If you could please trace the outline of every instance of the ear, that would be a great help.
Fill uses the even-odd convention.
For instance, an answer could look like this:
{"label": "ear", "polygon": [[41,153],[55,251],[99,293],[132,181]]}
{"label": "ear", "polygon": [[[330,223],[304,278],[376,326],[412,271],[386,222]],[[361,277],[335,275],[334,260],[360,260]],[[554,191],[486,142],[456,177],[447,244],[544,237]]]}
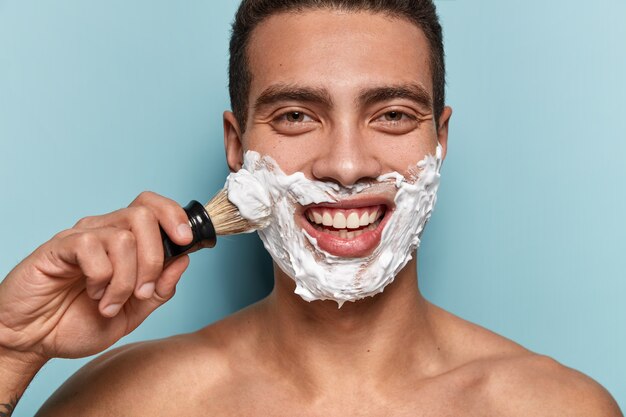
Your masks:
{"label": "ear", "polygon": [[240,129],[235,115],[230,111],[224,111],[223,116],[224,144],[227,163],[231,171],[237,171],[242,167],[243,161],[243,150],[241,130]]}
{"label": "ear", "polygon": [[445,158],[447,152],[448,132],[449,123],[452,113],[452,108],[448,106],[445,106],[440,116],[439,120],[439,124],[437,134],[439,143],[442,147],[442,159],[446,159]]}

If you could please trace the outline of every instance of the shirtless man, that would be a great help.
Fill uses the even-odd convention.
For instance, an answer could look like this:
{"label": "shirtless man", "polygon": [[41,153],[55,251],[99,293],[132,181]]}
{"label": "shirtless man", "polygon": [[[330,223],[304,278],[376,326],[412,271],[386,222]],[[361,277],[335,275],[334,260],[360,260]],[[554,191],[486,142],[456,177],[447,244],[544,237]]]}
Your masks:
{"label": "shirtless man", "polygon": [[[294,281],[275,265],[275,288],[267,298],[221,321],[193,333],[121,347],[99,356],[69,379],[44,405],[38,416],[346,416],[556,416],[615,417],[623,415],[609,393],[591,378],[432,305],[418,291],[415,255],[382,293],[338,307],[334,301],[305,301],[294,292]],[[430,0],[351,1],[349,8],[332,6],[343,1],[267,0],[244,2],[238,13],[231,44],[231,99],[234,112],[224,112],[224,132],[227,161],[234,172],[241,167],[246,149],[272,156],[286,173],[303,172],[306,177],[348,186],[393,171],[404,172],[441,144],[445,157],[451,108],[443,106],[443,66],[441,32]],[[189,261],[185,255],[164,269],[158,224],[180,245],[191,240],[184,211],[172,201],[152,193],[143,193],[126,209],[80,220],[76,226],[55,236],[17,266],[0,285],[0,403],[11,409],[41,366],[52,357],[81,357],[100,352],[136,328],[152,311],[172,297],[177,283]],[[263,3],[255,9],[259,16],[249,16],[251,3]],[[351,256],[349,244],[343,256]]]}

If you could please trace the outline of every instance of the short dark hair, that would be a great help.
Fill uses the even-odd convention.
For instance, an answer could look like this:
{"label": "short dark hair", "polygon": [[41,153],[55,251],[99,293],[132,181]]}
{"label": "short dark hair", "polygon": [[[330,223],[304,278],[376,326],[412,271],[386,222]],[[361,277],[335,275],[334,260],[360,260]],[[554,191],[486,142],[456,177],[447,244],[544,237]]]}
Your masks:
{"label": "short dark hair", "polygon": [[445,66],[442,30],[433,0],[242,0],[233,22],[230,43],[229,74],[229,91],[232,110],[243,132],[246,127],[248,103],[251,79],[247,49],[253,30],[265,19],[276,14],[288,12],[302,12],[309,9],[333,9],[347,11],[364,11],[383,14],[393,17],[399,17],[410,20],[421,29],[426,37],[430,48],[430,69],[432,75],[434,116],[437,124],[445,104]]}

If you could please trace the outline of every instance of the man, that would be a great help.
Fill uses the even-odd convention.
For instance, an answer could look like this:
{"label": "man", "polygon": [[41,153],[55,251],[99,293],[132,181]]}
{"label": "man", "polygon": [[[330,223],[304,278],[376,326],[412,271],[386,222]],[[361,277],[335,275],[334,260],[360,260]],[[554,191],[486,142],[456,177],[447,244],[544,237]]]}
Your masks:
{"label": "man", "polygon": [[[592,379],[430,304],[418,292],[415,255],[379,294],[343,304],[341,310],[333,300],[307,302],[293,291],[296,286],[288,271],[275,266],[275,287],[269,297],[230,317],[191,334],[126,346],[101,355],[68,380],[44,405],[39,416],[248,415],[595,416],[622,416],[612,397]],[[225,148],[229,167],[238,172],[249,149],[271,157],[286,174],[303,173],[305,177],[350,189],[393,171],[409,177],[411,167],[441,147],[441,158],[445,158],[451,109],[444,106],[443,52],[440,27],[431,1],[244,0],[236,18],[231,45],[230,87],[233,112],[224,113]],[[151,193],[143,193],[126,209],[79,221],[76,226],[53,237],[15,268],[0,286],[0,364],[4,372],[0,384],[0,402],[12,408],[34,374],[50,357],[80,357],[100,352],[136,328],[147,315],[174,295],[175,287],[189,260],[185,255],[164,268],[159,226],[179,245],[192,240],[185,214],[175,202]],[[375,202],[363,200],[356,191],[333,209],[338,212],[382,206],[393,212],[393,197],[380,194]],[[370,255],[381,238],[355,248],[349,239],[328,251],[348,260]],[[302,205],[297,223],[305,228]]]}

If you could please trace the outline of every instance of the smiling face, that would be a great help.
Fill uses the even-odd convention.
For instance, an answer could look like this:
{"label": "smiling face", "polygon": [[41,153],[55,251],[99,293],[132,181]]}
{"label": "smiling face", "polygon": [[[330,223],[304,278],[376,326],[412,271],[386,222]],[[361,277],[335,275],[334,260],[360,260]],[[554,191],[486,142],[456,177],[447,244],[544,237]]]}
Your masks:
{"label": "smiling face", "polygon": [[[434,155],[439,141],[445,156],[450,109],[446,108],[440,117],[438,130],[435,124],[432,100],[432,77],[430,73],[428,43],[421,30],[410,21],[366,12],[344,12],[333,10],[314,10],[301,13],[283,13],[269,17],[254,30],[248,49],[249,67],[252,75],[247,124],[243,133],[231,112],[225,112],[225,141],[230,168],[237,171],[243,163],[243,151],[252,150],[271,157],[286,174],[301,172],[309,179],[334,183],[347,187],[372,181],[383,174],[394,171],[405,174],[427,155]],[[382,231],[394,207],[395,188],[391,187],[375,187],[365,193],[347,197],[338,202],[298,206],[295,211],[296,223],[317,240],[320,248],[338,257],[363,257],[372,252],[380,241]]]}

